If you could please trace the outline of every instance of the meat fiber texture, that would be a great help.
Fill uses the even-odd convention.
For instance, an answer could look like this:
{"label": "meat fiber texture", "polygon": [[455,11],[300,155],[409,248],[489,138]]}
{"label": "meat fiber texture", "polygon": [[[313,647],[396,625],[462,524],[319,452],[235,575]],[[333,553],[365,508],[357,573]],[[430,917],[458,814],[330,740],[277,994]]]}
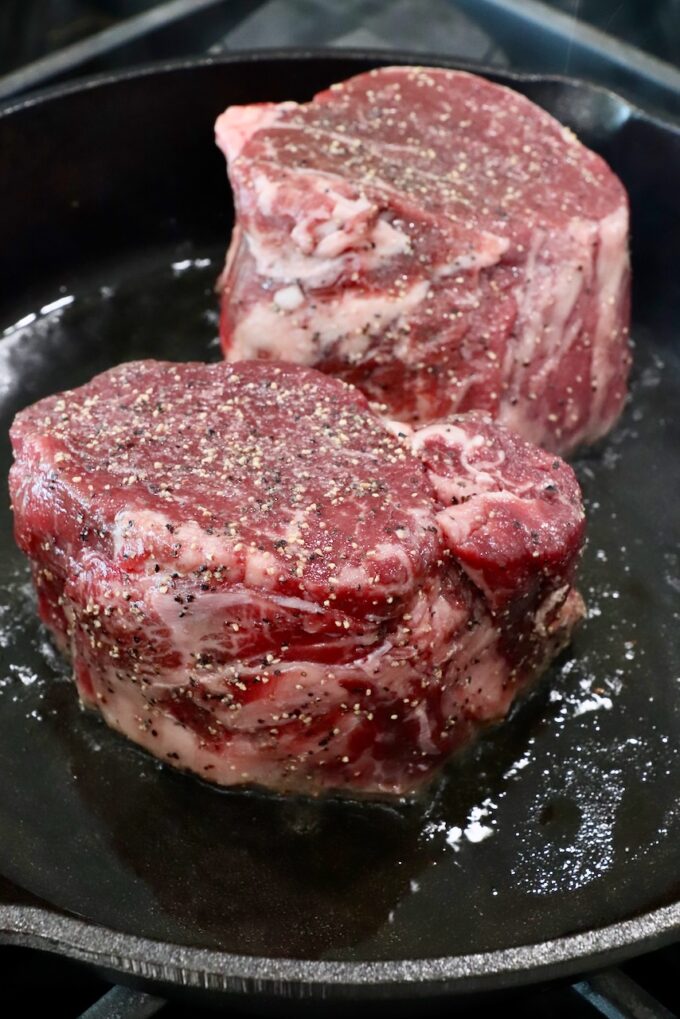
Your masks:
{"label": "meat fiber texture", "polygon": [[31,561],[41,617],[71,661],[80,698],[116,729],[167,762],[223,785],[252,783],[287,792],[338,789],[371,794],[411,794],[482,726],[505,716],[514,699],[566,643],[584,608],[571,583],[585,527],[580,492],[571,467],[475,413],[415,431],[376,415],[358,389],[301,365],[257,361],[211,365],[139,361],[113,368],[78,389],[42,400],[17,415],[11,434],[16,458],[10,476],[17,542]]}
{"label": "meat fiber texture", "polygon": [[236,225],[220,282],[222,346],[227,359],[274,358],[312,365],[355,384],[397,418],[420,426],[469,409],[483,410],[529,440],[562,453],[603,436],[616,421],[625,399],[629,362],[628,202],[624,188],[605,162],[547,113],[516,92],[465,72],[427,68],[393,67],[365,73],[321,93],[305,106],[291,102],[229,107],[216,122],[216,140],[226,156],[236,207]]}

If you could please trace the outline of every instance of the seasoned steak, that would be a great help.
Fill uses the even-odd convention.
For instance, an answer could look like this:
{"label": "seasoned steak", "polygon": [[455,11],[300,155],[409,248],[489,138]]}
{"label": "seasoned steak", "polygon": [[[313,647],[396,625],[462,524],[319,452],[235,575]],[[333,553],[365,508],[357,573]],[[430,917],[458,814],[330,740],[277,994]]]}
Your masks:
{"label": "seasoned steak", "polygon": [[41,617],[72,662],[80,698],[120,731],[164,760],[222,785],[256,783],[282,792],[339,789],[375,794],[408,794],[418,789],[482,724],[504,717],[517,693],[537,676],[568,639],[583,607],[571,583],[585,522],[578,485],[570,467],[475,413],[416,431],[379,417],[356,388],[306,367],[259,361],[212,365],[142,361],[111,369],[81,388],[42,400],[19,414],[11,431],[15,454],[10,480],[17,541],[32,563]]}
{"label": "seasoned steak", "polygon": [[515,92],[468,73],[430,68],[394,67],[365,73],[323,92],[303,106],[292,102],[228,108],[216,122],[216,139],[227,158],[236,207],[236,225],[221,280],[221,336],[226,359],[275,358],[311,365],[354,383],[398,419],[422,425],[468,409],[482,410],[543,447],[564,452],[602,436],[617,419],[625,398],[629,361],[628,203],[624,188],[603,160],[543,110]]}

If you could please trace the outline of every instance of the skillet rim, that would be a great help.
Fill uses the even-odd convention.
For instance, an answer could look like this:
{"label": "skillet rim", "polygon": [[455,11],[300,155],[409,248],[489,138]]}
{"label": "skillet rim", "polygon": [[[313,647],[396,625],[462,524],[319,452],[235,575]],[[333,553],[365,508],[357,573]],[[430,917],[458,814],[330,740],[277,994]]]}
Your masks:
{"label": "skillet rim", "polygon": [[117,931],[43,907],[0,905],[0,943],[49,951],[126,977],[206,991],[316,1000],[411,999],[505,989],[570,976],[617,963],[672,942],[680,932],[680,901],[614,924],[536,944],[476,954],[419,959],[348,962],[248,956],[157,941]]}
{"label": "skillet rim", "polygon": [[680,122],[670,114],[666,116],[648,110],[602,84],[567,75],[520,71],[493,67],[479,62],[458,60],[431,53],[414,53],[403,50],[359,48],[307,47],[245,49],[230,53],[149,61],[116,71],[104,71],[79,77],[71,81],[46,86],[0,101],[0,119],[36,105],[83,91],[138,78],[206,67],[267,61],[305,61],[309,60],[352,61],[375,61],[376,65],[387,66],[391,63],[424,67],[430,66],[461,70],[494,78],[503,78],[510,82],[540,82],[580,89],[605,96],[627,110],[628,114],[666,130],[680,137]]}
{"label": "skillet rim", "polygon": [[[481,953],[433,958],[353,962],[250,956],[161,942],[117,931],[46,906],[29,906],[0,903],[0,942],[49,951],[128,978],[216,992],[318,1000],[364,998],[408,999],[495,990],[577,974],[660,947],[680,936],[680,901],[606,926],[537,943]],[[514,71],[427,54],[388,50],[310,48],[248,49],[231,54],[155,61],[119,71],[108,71],[40,89],[0,103],[0,122],[42,104],[56,102],[71,95],[132,80],[216,66],[228,66],[271,61],[334,61],[450,67],[489,76],[504,83],[525,82],[546,83],[605,96],[627,114],[625,118],[643,121],[680,139],[680,123],[648,112],[604,86],[568,76]]]}

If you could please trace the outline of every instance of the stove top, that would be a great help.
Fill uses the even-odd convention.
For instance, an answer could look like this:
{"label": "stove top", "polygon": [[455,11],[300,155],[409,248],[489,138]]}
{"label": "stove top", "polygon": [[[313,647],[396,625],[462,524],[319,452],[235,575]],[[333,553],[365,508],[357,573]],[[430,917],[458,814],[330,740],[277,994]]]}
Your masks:
{"label": "stove top", "polygon": [[[641,956],[619,968],[599,973],[574,983],[558,982],[493,996],[453,1001],[447,1013],[460,1019],[496,1019],[500,1011],[509,1008],[526,1019],[673,1019],[680,1014],[680,992],[677,981],[678,949],[674,946]],[[202,1008],[193,1003],[170,1002],[143,992],[110,984],[89,970],[66,959],[22,948],[5,947],[0,950],[0,962],[5,1000],[33,1008],[35,1014],[54,1019],[135,1019],[157,1016],[161,1019],[206,1019],[217,1014],[214,1008]],[[237,1019],[255,1014],[246,1008],[240,1010],[230,1007],[221,1014]],[[422,1015],[422,1009],[414,1005],[413,1016]],[[291,1006],[287,1014],[295,1017],[295,1007]]]}
{"label": "stove top", "polygon": [[367,47],[442,54],[494,66],[579,77],[613,88],[634,102],[680,118],[680,0],[547,0],[426,0],[346,0],[214,0],[31,0],[4,0],[0,7],[0,99],[75,77],[160,59],[254,48],[302,46]]}

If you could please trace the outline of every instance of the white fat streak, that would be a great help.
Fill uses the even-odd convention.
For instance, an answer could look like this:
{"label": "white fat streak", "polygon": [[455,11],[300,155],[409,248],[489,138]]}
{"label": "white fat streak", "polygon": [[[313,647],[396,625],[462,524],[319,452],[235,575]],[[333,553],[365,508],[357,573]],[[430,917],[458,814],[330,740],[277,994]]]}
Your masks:
{"label": "white fat streak", "polygon": [[220,275],[216,283],[216,291],[219,293],[223,290],[233,269],[236,264],[237,258],[241,252],[241,248],[243,241],[243,234],[239,223],[237,222],[234,226],[225,258],[224,266]]}
{"label": "white fat streak", "polygon": [[282,359],[302,364],[315,364],[320,357],[331,351],[345,357],[360,357],[368,348],[371,342],[371,334],[378,334],[423,301],[430,287],[426,281],[420,281],[396,296],[378,294],[365,296],[345,290],[340,297],[328,301],[314,300],[315,309],[309,308],[307,303],[295,312],[282,314],[273,303],[260,302],[254,306],[235,328],[229,353],[229,360],[249,359],[266,353]]}
{"label": "white fat streak", "polygon": [[[597,306],[597,324],[592,338],[591,376],[594,387],[585,433],[599,434],[602,430],[601,416],[612,370],[609,354],[618,318],[617,304],[629,262],[627,249],[628,213],[625,204],[598,222],[577,218],[570,220],[563,238],[557,240],[542,230],[535,230],[531,238],[522,281],[515,290],[518,307],[518,344],[508,345],[502,371],[507,384],[513,377],[530,377],[532,390],[540,394],[550,376],[557,372],[568,351],[581,335],[582,325],[580,317],[574,318],[573,313],[584,288],[591,287]],[[546,438],[542,416],[531,416],[532,405],[521,399],[514,407],[507,401],[502,405],[499,419],[507,426],[540,444]],[[563,425],[573,424],[567,417]]]}
{"label": "white fat streak", "polygon": [[247,360],[263,356],[268,356],[303,365],[312,365],[318,360],[319,352],[312,340],[309,329],[300,327],[294,323],[291,316],[283,316],[272,303],[259,302],[238,323],[232,335],[226,356],[229,361]]}
{"label": "white fat streak", "polygon": [[245,552],[244,567],[244,583],[259,588],[271,588],[273,580],[271,570],[276,560],[269,552],[248,547]]}
{"label": "white fat streak", "polygon": [[[318,204],[306,214],[301,214],[287,239],[278,232],[258,229],[255,222],[251,222],[246,237],[248,249],[254,260],[257,274],[265,279],[302,284],[311,289],[329,286],[344,272],[371,271],[395,257],[411,251],[411,242],[408,235],[396,227],[363,196],[352,200],[327,187],[318,194]],[[253,179],[252,188],[257,208],[267,220],[277,213],[291,214],[290,201],[309,204],[309,193],[321,187],[323,180],[311,179],[305,189],[295,177],[276,183],[261,173]]]}
{"label": "white fat streak", "polygon": [[256,174],[253,178],[252,183],[253,193],[256,204],[262,214],[268,217],[273,214],[277,198],[280,194],[281,190],[280,184],[270,178],[265,174]]}
{"label": "white fat streak", "polygon": [[[383,216],[379,216],[371,229],[353,238],[344,228],[323,239],[303,264],[303,271],[307,276],[307,282],[316,281],[316,286],[326,286],[335,281],[341,273],[349,274],[373,272],[395,257],[411,251],[411,241],[407,234],[397,228]],[[301,260],[297,259],[297,267],[301,268]]]}
{"label": "white fat streak", "polygon": [[[320,259],[332,259],[341,254],[348,248],[380,238],[375,236],[375,220],[379,209],[363,195],[351,198],[333,189],[331,176],[318,173],[314,174],[292,173],[275,182],[265,174],[256,174],[252,181],[252,190],[256,206],[265,218],[280,215],[294,216],[296,223],[290,233],[290,239],[302,254]],[[388,249],[394,246],[394,238],[400,236],[408,248],[408,237],[393,228],[382,238]],[[274,244],[264,233],[259,241],[279,249],[280,237],[276,236]]]}
{"label": "white fat streak", "polygon": [[411,445],[415,454],[419,453],[425,445],[434,439],[443,439],[447,445],[466,446],[470,440],[470,434],[462,428],[456,425],[443,423],[426,426],[415,431],[411,439]]}
{"label": "white fat streak", "polygon": [[[112,530],[113,550],[114,559],[143,555],[155,542],[159,545],[177,544],[179,553],[173,560],[173,568],[180,567],[185,570],[192,570],[207,562],[212,565],[231,565],[235,559],[231,543],[225,538],[207,534],[196,521],[188,520],[179,525],[171,525],[175,528],[171,534],[166,526],[171,524],[170,518],[161,512],[153,510],[120,510],[116,516]],[[153,563],[148,563],[148,570],[153,570]]]}
{"label": "white fat streak", "polygon": [[429,710],[424,701],[421,701],[416,708],[411,710],[410,715],[410,721],[415,723],[417,727],[417,744],[420,752],[424,753],[435,754],[438,752],[438,745],[434,738],[435,730],[433,726],[433,721],[430,715]]}
{"label": "white fat streak", "polygon": [[[173,648],[181,655],[181,663],[177,669],[167,669],[155,682],[160,689],[185,685],[196,654],[218,641],[221,649],[229,649],[233,658],[237,660],[243,636],[241,629],[233,630],[229,624],[234,619],[233,610],[246,609],[248,618],[265,617],[280,611],[296,614],[296,625],[305,626],[300,616],[317,616],[324,611],[313,602],[298,598],[281,596],[271,592],[264,593],[253,589],[203,592],[191,605],[189,610],[180,615],[180,608],[174,598],[174,591],[165,585],[155,586],[147,581],[144,603],[151,618],[158,617],[172,635]],[[202,677],[208,688],[224,689],[229,676],[216,669]]]}
{"label": "white fat streak", "polygon": [[463,603],[456,605],[444,596],[440,595],[433,600],[430,615],[430,625],[434,639],[432,643],[432,653],[434,665],[439,665],[451,658],[452,651],[452,637],[462,630],[469,618],[469,610]]}
{"label": "white fat streak", "polygon": [[278,308],[284,311],[293,311],[297,309],[304,303],[305,299],[303,292],[298,284],[292,284],[275,291],[273,299]]}
{"label": "white fat streak", "polygon": [[[535,501],[535,497],[531,496],[525,501],[524,496],[533,486],[533,482],[528,482],[514,491],[483,491],[471,493],[470,489],[464,490],[467,496],[466,501],[443,509],[436,516],[437,523],[443,533],[454,545],[463,542],[469,535],[487,520],[494,507],[503,504],[518,504],[523,501],[528,504]],[[472,579],[476,579],[476,572],[467,570]]]}
{"label": "white fat streak", "polygon": [[516,290],[516,295],[518,314],[518,341],[516,345],[508,344],[502,372],[507,380],[513,377],[516,362],[530,362],[534,355],[542,324],[541,319],[541,307],[535,296],[535,291],[545,289],[545,281],[538,268],[538,256],[545,239],[545,231],[536,228],[532,234],[523,269],[521,281]]}
{"label": "white fat streak", "polygon": [[428,659],[434,666],[448,668],[452,660],[460,654],[459,638],[465,641],[466,625],[470,617],[469,608],[464,602],[457,603],[441,592],[441,583],[437,581],[421,590],[412,603],[408,623],[408,629],[404,631],[409,645],[419,648],[427,648]]}
{"label": "white fat streak", "polygon": [[380,216],[373,229],[370,239],[374,247],[368,261],[369,267],[373,268],[378,263],[402,254],[410,253],[412,246],[410,237],[387,220],[384,216]]}
{"label": "white fat streak", "polygon": [[611,370],[609,352],[618,317],[617,304],[620,299],[623,282],[628,270],[629,258],[627,245],[628,229],[628,209],[622,206],[600,222],[599,243],[596,266],[596,281],[598,293],[598,319],[592,347],[591,377],[594,389],[592,415],[596,421],[601,420]]}
{"label": "white fat streak", "polygon": [[456,255],[450,260],[435,267],[434,276],[438,278],[447,278],[459,272],[483,269],[497,264],[510,246],[510,240],[488,232],[481,231],[475,237],[476,246],[470,251]]}
{"label": "white fat streak", "polygon": [[343,588],[364,588],[368,585],[374,574],[374,570],[369,574],[367,568],[362,565],[355,565],[345,564],[337,574],[338,584]]}
{"label": "white fat streak", "polygon": [[[558,259],[558,252],[549,260],[543,260],[542,253],[551,246],[551,236],[542,230],[535,230],[529,248],[523,282],[517,290],[519,342],[514,351],[514,357],[521,362],[530,361],[529,370],[534,378],[540,366],[540,374],[547,377],[555,368],[565,353],[565,327],[588,276],[589,265],[592,261],[592,247],[597,231],[597,224],[586,220],[576,219],[570,222],[567,231],[575,247],[568,258]],[[539,350],[542,358],[540,365],[531,363]]]}
{"label": "white fat streak", "polygon": [[[373,549],[374,554],[370,558],[367,565],[362,564],[356,565],[345,564],[337,575],[338,584],[343,588],[365,588],[370,584],[374,595],[397,597],[412,590],[414,569],[412,562],[402,544],[382,542],[375,545]],[[378,586],[372,581],[376,573],[376,566],[380,563],[386,563],[394,560],[398,561],[403,573],[403,578],[389,583],[383,583]],[[414,518],[412,533],[417,534],[418,521]],[[404,537],[408,537],[408,531]]]}
{"label": "white fat streak", "polygon": [[[173,533],[169,532],[166,525],[172,521],[160,511],[146,510],[130,511],[120,511],[115,518],[112,534],[114,559],[139,556],[150,550],[156,544],[162,548],[169,544],[177,546],[177,554],[172,560],[173,568],[189,572],[203,565],[213,568],[221,567],[242,569],[239,564],[243,563],[244,581],[254,586],[267,588],[272,586],[271,568],[277,560],[271,553],[247,547],[240,560],[234,549],[235,541],[223,536],[209,535],[196,521],[188,520],[174,527]],[[149,560],[144,568],[147,574],[154,570],[154,562]],[[163,583],[162,572],[157,578],[159,584]]]}
{"label": "white fat streak", "polygon": [[[221,592],[208,592],[201,595],[200,605],[205,607],[206,611],[211,614],[215,613],[220,614],[224,609],[239,606],[252,606],[254,598],[258,597],[251,591],[246,589]],[[309,614],[322,614],[323,610],[318,604],[298,597],[268,593],[261,600],[268,605],[272,604],[279,607]]]}
{"label": "white fat streak", "polygon": [[[369,231],[367,221],[377,213],[377,209],[364,195],[352,200],[330,189],[324,189],[325,204],[317,208],[307,217],[298,222],[291,233],[291,238],[303,253],[312,255],[319,258],[335,258],[349,248],[366,238]],[[328,208],[328,202],[333,202],[332,208]]]}
{"label": "white fat streak", "polygon": [[119,559],[125,556],[141,555],[145,549],[145,535],[158,538],[162,536],[167,540],[167,533],[166,524],[170,523],[169,518],[163,514],[156,511],[146,510],[126,511],[120,510],[116,516],[111,533],[113,544],[113,559]]}
{"label": "white fat streak", "polygon": [[392,435],[399,439],[409,441],[414,431],[412,427],[406,423],[398,421],[394,419],[378,415],[384,428]]}
{"label": "white fat streak", "polygon": [[445,693],[442,708],[445,715],[458,714],[461,709],[466,714],[480,721],[486,721],[504,717],[510,707],[514,694],[508,681],[510,666],[505,656],[501,654],[498,647],[499,630],[488,616],[474,630],[464,633],[456,643],[456,652],[449,664],[445,681]]}
{"label": "white fat streak", "polygon": [[461,465],[466,473],[442,475],[428,469],[428,475],[440,500],[446,503],[456,500],[469,499],[473,494],[495,487],[499,478],[488,472],[502,466],[505,460],[505,453],[501,449],[478,464],[472,463],[470,458],[486,445],[486,440],[483,435],[468,432],[456,425],[441,423],[424,427],[416,432],[411,439],[412,450],[416,455],[421,454],[428,444],[440,439],[449,447],[460,450]]}
{"label": "white fat streak", "polygon": [[534,627],[537,632],[542,636],[546,636],[550,630],[546,623],[549,615],[553,614],[555,609],[565,600],[570,588],[568,583],[552,591],[545,599],[535,614]]}
{"label": "white fat streak", "polygon": [[337,575],[337,580],[342,587],[366,587],[375,575],[375,563],[397,559],[403,571],[403,579],[371,588],[376,594],[398,597],[411,590],[413,583],[413,565],[408,554],[402,545],[395,542],[382,541],[375,545],[373,549],[375,555],[369,559],[369,567],[345,565]]}
{"label": "white fat streak", "polygon": [[307,290],[330,286],[337,280],[343,270],[343,258],[321,258],[305,254],[292,244],[282,243],[263,233],[251,230],[245,236],[248,250],[254,261],[256,274],[263,279],[277,282],[303,284]]}
{"label": "white fat streak", "polygon": [[390,594],[397,596],[406,593],[412,588],[414,576],[414,567],[405,549],[401,544],[389,542],[380,542],[375,547],[376,554],[375,559],[385,561],[398,560],[403,572],[403,579],[383,586],[383,590],[388,590]]}
{"label": "white fat streak", "polygon": [[[532,390],[542,394],[550,378],[556,372],[572,345],[581,335],[582,323],[579,316],[568,324],[584,288],[591,285],[593,274],[593,253],[598,231],[598,223],[574,218],[568,225],[567,233],[571,243],[569,252],[562,259],[558,249],[549,264],[541,263],[531,276],[520,307],[520,330],[524,329],[524,336],[518,352],[519,359],[532,361],[527,369],[523,368],[523,374],[530,373]],[[520,401],[515,408],[509,407],[508,418],[524,417],[526,430],[530,427],[523,412],[526,408],[525,401]],[[534,361],[532,351],[540,356]]]}
{"label": "white fat streak", "polygon": [[294,511],[286,527],[284,534],[284,538],[289,544],[296,542],[302,538],[302,528],[306,526],[309,513],[309,510],[306,506],[305,509],[298,509]]}
{"label": "white fat streak", "polygon": [[474,496],[466,501],[457,505],[448,507],[438,513],[436,518],[441,531],[453,546],[463,543],[471,533],[487,520],[489,510],[487,501],[494,496],[501,496],[492,501],[501,502],[514,502],[516,498],[508,493],[487,493],[483,499]]}
{"label": "white fat streak", "polygon": [[245,144],[257,131],[273,126],[283,112],[297,108],[297,103],[290,101],[276,105],[268,104],[255,104],[244,106],[230,106],[217,119],[215,125],[215,140],[229,162],[235,160],[240,154]]}

